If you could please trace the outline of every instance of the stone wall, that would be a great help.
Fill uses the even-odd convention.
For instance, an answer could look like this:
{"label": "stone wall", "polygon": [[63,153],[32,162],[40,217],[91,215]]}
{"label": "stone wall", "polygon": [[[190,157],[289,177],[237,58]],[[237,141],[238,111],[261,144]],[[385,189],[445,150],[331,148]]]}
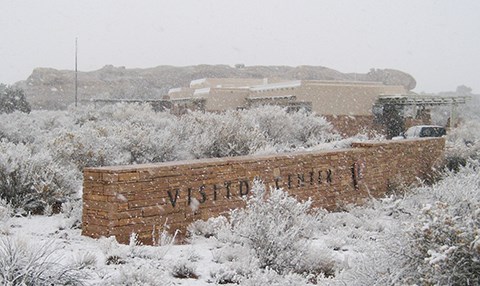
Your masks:
{"label": "stone wall", "polygon": [[412,183],[418,178],[427,179],[432,175],[432,168],[442,162],[444,153],[444,138],[354,143],[350,149],[296,153],[276,155],[223,158],[141,165],[93,168],[85,168],[84,173],[83,210],[83,234],[96,238],[103,236],[115,236],[120,243],[127,243],[132,232],[138,234],[140,240],[146,244],[154,243],[166,224],[171,234],[178,228],[183,236],[189,224],[195,220],[206,219],[226,213],[231,209],[244,206],[243,196],[249,195],[253,179],[261,179],[266,185],[283,188],[302,201],[312,197],[314,206],[334,210],[340,209],[348,203],[362,203],[371,196],[378,197],[385,195],[391,186],[399,182]]}
{"label": "stone wall", "polygon": [[312,110],[318,114],[324,116],[328,115],[335,116],[341,115],[360,116],[368,116],[372,114],[372,108],[380,95],[385,94],[405,94],[406,92],[403,86],[384,85],[377,82],[361,82],[329,81],[304,80],[298,81],[263,85],[251,88],[250,98],[280,96],[295,96],[298,101],[312,102]]}
{"label": "stone wall", "polygon": [[334,128],[341,136],[345,137],[349,137],[354,136],[360,133],[367,134],[372,136],[379,135],[383,135],[387,133],[385,127],[381,124],[375,121],[375,117],[373,115],[363,116],[353,116],[343,115],[333,116],[325,115],[326,120],[331,123]]}

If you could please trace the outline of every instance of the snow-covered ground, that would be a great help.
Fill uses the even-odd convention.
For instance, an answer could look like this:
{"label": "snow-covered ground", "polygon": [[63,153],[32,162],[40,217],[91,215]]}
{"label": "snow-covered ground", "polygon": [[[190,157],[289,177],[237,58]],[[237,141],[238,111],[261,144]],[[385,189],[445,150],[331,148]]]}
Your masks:
{"label": "snow-covered ground", "polygon": [[[100,110],[88,109],[75,110],[71,113],[38,111],[30,114],[14,113],[0,115],[0,188],[15,210],[0,200],[0,285],[215,285],[219,284],[262,285],[480,285],[480,164],[480,136],[478,118],[463,122],[459,128],[449,131],[447,156],[455,172],[442,174],[443,179],[434,185],[415,188],[398,185],[390,197],[371,201],[360,207],[349,206],[343,211],[330,213],[320,210],[309,210],[308,203],[296,201],[280,192],[266,200],[252,200],[249,207],[232,213],[232,217],[195,223],[191,229],[194,234],[187,244],[173,245],[169,236],[159,237],[160,246],[138,246],[133,236],[130,245],[120,245],[112,238],[93,239],[81,236],[79,225],[81,206],[78,196],[81,189],[81,170],[85,166],[158,162],[168,160],[292,151],[296,150],[346,147],[352,139],[339,140],[325,120],[305,113],[289,114],[275,107],[252,111],[219,115],[195,113],[180,119],[164,114],[157,114],[145,106],[118,106]],[[63,202],[64,210],[61,214],[25,216],[26,210],[49,212],[58,199]]]}
{"label": "snow-covered ground", "polygon": [[[478,210],[480,198],[480,178],[477,165],[464,168],[458,173],[447,174],[444,179],[433,186],[410,189],[405,194],[399,189],[397,195],[380,200],[373,200],[361,207],[352,206],[343,212],[328,213],[324,211],[308,212],[308,202],[298,202],[282,193],[275,195],[270,194],[269,203],[257,203],[240,212],[234,213],[230,223],[225,219],[215,219],[205,223],[199,223],[191,228],[196,233],[187,244],[177,245],[169,243],[169,237],[164,237],[162,246],[137,246],[133,237],[131,245],[119,245],[113,237],[97,239],[81,236],[81,229],[67,227],[72,224],[72,218],[62,214],[46,216],[11,217],[3,216],[0,224],[1,238],[0,251],[5,251],[6,242],[14,243],[16,249],[31,249],[23,254],[27,257],[45,246],[48,260],[57,263],[50,267],[68,266],[87,285],[214,285],[231,283],[245,285],[361,285],[413,284],[422,282],[421,276],[439,282],[429,269],[419,273],[411,272],[413,267],[432,267],[435,271],[448,266],[449,261],[455,259],[454,253],[467,250],[472,256],[470,266],[478,270],[480,254],[480,214]],[[286,257],[279,258],[280,253],[276,253],[271,266],[261,267],[262,252],[253,246],[278,247],[292,242],[290,249],[283,250]],[[467,241],[421,241],[427,230],[440,239],[448,231],[438,224],[449,220],[453,229]],[[292,213],[297,219],[288,229],[294,229],[293,235],[278,232],[284,222],[289,226]],[[404,254],[420,254],[415,266]],[[254,240],[259,233],[265,237],[265,244]],[[467,273],[472,281],[478,281],[480,275]],[[269,214],[280,219],[272,224]],[[291,266],[287,262],[299,258],[295,265]],[[299,228],[299,224],[309,227],[309,231]],[[424,251],[418,247],[423,243],[428,248]],[[298,265],[305,268],[300,272],[296,270]],[[301,245],[295,244],[295,239],[299,239]],[[300,232],[307,237],[296,236]],[[308,264],[318,266],[309,269]]]}
{"label": "snow-covered ground", "polygon": [[[226,272],[230,265],[234,272],[243,267],[251,271],[249,265],[231,265],[236,259],[240,263],[246,263],[250,257],[245,252],[245,261],[239,258],[242,253],[230,248],[226,253],[222,253],[222,248],[227,248],[226,244],[218,241],[215,237],[208,238],[198,237],[188,244],[178,245],[150,246],[120,245],[112,238],[93,239],[81,235],[81,230],[66,227],[70,221],[62,214],[47,216],[14,217],[5,220],[2,224],[3,239],[9,239],[28,244],[34,250],[46,245],[53,251],[50,260],[72,267],[87,264],[81,273],[86,275],[84,282],[88,285],[205,285],[218,284],[219,273]],[[317,233],[311,242],[313,247],[322,251],[322,256],[317,259],[328,259],[327,263],[333,263],[342,268],[351,267],[352,261],[359,259],[375,240],[377,235],[377,231],[387,228],[392,225],[392,218],[386,215],[382,215],[374,218],[370,221],[362,221],[347,213],[329,214],[331,220],[336,221],[345,227],[329,231],[325,229]],[[174,278],[176,272],[182,273],[182,267],[194,273],[195,278]],[[362,239],[362,245],[358,245],[357,239]]]}

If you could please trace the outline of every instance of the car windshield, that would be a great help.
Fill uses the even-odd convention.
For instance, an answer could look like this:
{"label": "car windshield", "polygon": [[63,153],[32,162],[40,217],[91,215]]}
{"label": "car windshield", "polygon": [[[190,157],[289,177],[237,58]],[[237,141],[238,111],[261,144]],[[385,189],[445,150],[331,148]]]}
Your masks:
{"label": "car windshield", "polygon": [[440,137],[446,134],[445,129],[441,127],[424,127],[421,132],[420,135],[420,137]]}

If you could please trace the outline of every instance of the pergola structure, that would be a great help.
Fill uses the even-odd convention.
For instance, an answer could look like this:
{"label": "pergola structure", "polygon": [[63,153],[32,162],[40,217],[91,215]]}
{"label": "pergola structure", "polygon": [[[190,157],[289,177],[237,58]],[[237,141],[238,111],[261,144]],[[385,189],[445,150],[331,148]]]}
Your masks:
{"label": "pergola structure", "polygon": [[456,121],[456,110],[459,104],[464,104],[471,98],[467,96],[445,96],[423,95],[410,94],[406,95],[386,95],[384,94],[379,96],[373,108],[373,112],[377,118],[380,118],[382,122],[387,128],[390,137],[398,135],[398,133],[402,131],[404,123],[403,118],[400,113],[407,107],[419,108],[424,111],[427,107],[440,106],[451,106],[450,122],[450,126],[454,126]]}
{"label": "pergola structure", "polygon": [[378,104],[408,105],[425,106],[433,106],[455,104],[465,104],[467,100],[472,99],[467,96],[454,96],[446,97],[442,96],[424,95],[380,95],[377,101]]}

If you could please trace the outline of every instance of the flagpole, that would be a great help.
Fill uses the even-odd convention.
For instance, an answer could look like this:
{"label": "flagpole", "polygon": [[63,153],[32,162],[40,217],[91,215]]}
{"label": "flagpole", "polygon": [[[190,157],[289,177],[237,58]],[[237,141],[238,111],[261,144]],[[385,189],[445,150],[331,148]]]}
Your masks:
{"label": "flagpole", "polygon": [[78,78],[77,63],[78,45],[78,40],[76,36],[75,41],[75,107],[77,107],[78,93]]}

